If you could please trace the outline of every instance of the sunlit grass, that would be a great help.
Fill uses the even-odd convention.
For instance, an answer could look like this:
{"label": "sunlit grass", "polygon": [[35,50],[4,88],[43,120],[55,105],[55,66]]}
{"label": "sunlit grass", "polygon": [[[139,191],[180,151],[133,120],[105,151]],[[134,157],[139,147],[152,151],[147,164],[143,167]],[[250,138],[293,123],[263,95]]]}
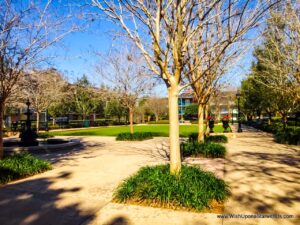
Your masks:
{"label": "sunlit grass", "polygon": [[[120,133],[130,132],[130,130],[129,126],[113,126],[109,127],[102,127],[92,128],[80,129],[74,130],[76,129],[61,131],[50,132],[54,135],[57,136],[116,136]],[[134,131],[137,132],[150,132],[155,134],[155,136],[169,136],[169,125],[162,124],[164,125],[138,125],[134,126]],[[180,136],[185,137],[186,137],[191,133],[197,132],[198,130],[198,126],[196,125],[180,125]],[[214,132],[218,133],[222,133],[223,129],[221,125],[215,125],[214,130]]]}
{"label": "sunlit grass", "polygon": [[5,183],[9,182],[13,180],[19,179],[33,175],[51,169],[51,165],[48,161],[40,159],[29,154],[17,154],[19,155],[10,156],[3,158],[5,159],[0,160],[0,183]]}

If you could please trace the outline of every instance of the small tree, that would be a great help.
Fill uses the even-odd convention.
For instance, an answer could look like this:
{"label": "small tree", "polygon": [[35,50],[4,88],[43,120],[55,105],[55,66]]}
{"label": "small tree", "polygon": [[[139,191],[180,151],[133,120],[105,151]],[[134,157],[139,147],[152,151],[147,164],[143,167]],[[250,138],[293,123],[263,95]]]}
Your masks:
{"label": "small tree", "polygon": [[167,114],[168,112],[168,101],[166,98],[152,97],[151,97],[146,100],[146,105],[149,109],[155,116],[156,123],[159,119],[160,119],[160,117]]}
{"label": "small tree", "polygon": [[193,117],[197,117],[198,113],[198,105],[196,104],[192,104],[188,106],[185,108],[185,116],[190,117],[190,118]]}
{"label": "small tree", "polygon": [[97,72],[105,79],[110,82],[116,93],[121,104],[128,108],[129,113],[130,131],[132,133],[134,133],[133,120],[134,112],[136,108],[138,99],[143,95],[146,95],[152,88],[153,84],[149,78],[148,72],[145,68],[143,58],[140,57],[133,48],[129,50],[129,49],[124,48],[123,51],[117,50],[113,50],[104,57],[102,59],[104,63],[102,67],[97,67]]}
{"label": "small tree", "polygon": [[120,103],[119,99],[115,98],[111,98],[107,103],[105,109],[105,116],[108,117],[117,117],[119,123],[121,122],[121,118],[127,115],[127,111],[126,107],[125,107]]}
{"label": "small tree", "polygon": [[64,88],[67,84],[60,74],[54,69],[49,69],[47,70],[33,71],[29,73],[25,77],[25,81],[26,81],[24,89],[24,95],[27,96],[31,103],[32,108],[35,110],[36,116],[36,129],[38,133],[39,128],[40,114],[41,112],[46,110],[52,105],[59,102],[63,99],[65,93],[63,92]]}
{"label": "small tree", "polygon": [[83,120],[85,120],[87,116],[89,116],[93,113],[94,113],[98,106],[100,97],[99,93],[96,92],[98,91],[89,81],[88,79],[84,74],[81,78],[76,81],[74,85],[71,86],[72,97],[75,107],[76,112],[82,115]]}

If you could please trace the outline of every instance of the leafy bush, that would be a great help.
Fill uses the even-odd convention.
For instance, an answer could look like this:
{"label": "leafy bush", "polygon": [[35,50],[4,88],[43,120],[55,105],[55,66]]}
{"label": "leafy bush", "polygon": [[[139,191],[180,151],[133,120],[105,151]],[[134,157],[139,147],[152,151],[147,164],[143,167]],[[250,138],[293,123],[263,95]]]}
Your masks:
{"label": "leafy bush", "polygon": [[211,208],[211,202],[214,200],[220,203],[226,200],[226,199],[230,194],[229,188],[223,180],[215,177],[212,173],[202,171],[200,168],[182,165],[181,173],[177,176],[171,175],[169,171],[169,165],[159,165],[151,167],[147,166],[140,169],[137,173],[126,180],[118,187],[114,193],[114,201],[126,203],[129,202],[147,203],[150,205],[154,205],[162,207],[168,206],[175,207],[182,207],[199,211],[205,208]]}
{"label": "leafy bush", "polygon": [[49,138],[54,137],[54,135],[48,132],[44,132],[42,133],[38,133],[38,138],[44,139],[48,139]]}
{"label": "leafy bush", "polygon": [[300,128],[295,128],[297,129],[288,129],[280,131],[277,132],[274,137],[275,137],[275,141],[279,143],[286,144],[299,145],[300,143]]}
{"label": "leafy bush", "polygon": [[169,120],[160,120],[158,121],[149,121],[148,124],[169,124]]}
{"label": "leafy bush", "polygon": [[[226,143],[228,142],[228,138],[224,135],[215,135],[211,136],[206,136],[205,138],[205,142],[209,142],[222,143]],[[191,133],[188,137],[188,141],[191,142],[197,142],[198,138],[198,133],[196,132]]]}
{"label": "leafy bush", "polygon": [[194,133],[190,133],[188,137],[188,141],[191,142],[197,142],[198,138],[198,133],[196,132],[192,132]]}
{"label": "leafy bush", "polygon": [[254,127],[263,131],[268,132],[274,134],[274,138],[276,142],[283,144],[288,144],[299,145],[300,143],[300,127],[292,126],[287,126],[285,130],[281,122],[272,122],[271,124],[254,122],[248,124]]}
{"label": "leafy bush", "polygon": [[149,132],[136,132],[132,134],[128,132],[124,132],[126,133],[119,133],[116,138],[116,140],[121,141],[139,141],[148,139],[152,139],[154,135],[153,133]]}
{"label": "leafy bush", "polygon": [[6,157],[2,160],[0,160],[0,183],[4,184],[5,183],[18,179],[30,176],[51,169],[51,165],[48,161],[37,158],[29,154],[17,154],[19,155],[15,155]]}
{"label": "leafy bush", "polygon": [[93,122],[93,125],[96,126],[109,126],[109,121],[103,120],[97,120]]}
{"label": "leafy bush", "polygon": [[209,142],[220,143],[227,143],[228,141],[228,140],[227,136],[223,135],[211,135],[213,136],[209,136],[205,137],[205,142]]}
{"label": "leafy bush", "polygon": [[201,156],[212,158],[221,158],[225,157],[226,152],[226,148],[222,145],[217,143],[209,143],[211,142],[206,143],[188,142],[186,143],[181,143],[181,151],[183,156],[185,157],[192,156],[196,157]]}

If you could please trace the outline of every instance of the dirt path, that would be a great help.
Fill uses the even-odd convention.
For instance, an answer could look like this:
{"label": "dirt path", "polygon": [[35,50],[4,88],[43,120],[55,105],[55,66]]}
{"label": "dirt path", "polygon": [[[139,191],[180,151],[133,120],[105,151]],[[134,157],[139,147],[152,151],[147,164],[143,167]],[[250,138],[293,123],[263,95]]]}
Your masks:
{"label": "dirt path", "polygon": [[[131,175],[144,165],[154,165],[168,162],[164,151],[167,147],[167,138],[158,138],[141,142],[116,142],[113,137],[87,137],[82,139],[85,146],[72,151],[60,152],[41,156],[50,160],[55,164],[53,170],[0,187],[0,225],[25,224],[58,225],[62,224],[123,225],[152,225],[161,224],[172,225],[199,224],[203,225],[240,224],[276,224],[297,224],[295,220],[246,220],[218,219],[216,214],[204,213],[194,213],[147,207],[110,203],[113,191],[121,181]],[[233,195],[226,205],[226,213],[274,213],[299,215],[299,182],[299,148],[274,144],[269,136],[262,133],[256,134],[249,130],[236,138],[232,138],[228,144],[229,153],[224,172],[224,160],[220,159],[190,160],[189,163],[200,164],[202,168],[214,172],[217,176],[225,178],[232,188]]]}

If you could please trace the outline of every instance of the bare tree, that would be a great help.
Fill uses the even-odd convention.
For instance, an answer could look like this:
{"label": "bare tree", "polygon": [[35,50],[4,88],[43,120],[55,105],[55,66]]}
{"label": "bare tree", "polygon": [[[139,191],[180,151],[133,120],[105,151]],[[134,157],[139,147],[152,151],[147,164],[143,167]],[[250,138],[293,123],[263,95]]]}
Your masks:
{"label": "bare tree", "polygon": [[49,69],[45,70],[33,71],[29,73],[25,76],[24,98],[25,96],[30,100],[32,108],[35,110],[36,116],[36,129],[38,133],[39,129],[40,113],[48,108],[53,104],[60,101],[64,97],[65,93],[63,90],[67,83],[59,73],[54,69]]}
{"label": "bare tree", "polygon": [[144,58],[137,53],[134,48],[127,49],[125,46],[122,50],[117,50],[115,49],[111,51],[104,57],[102,57],[103,63],[100,68],[99,65],[96,70],[101,76],[109,82],[115,91],[122,105],[128,108],[129,112],[130,132],[134,134],[133,120],[134,112],[136,108],[138,99],[143,95],[145,95],[151,90],[153,86],[153,82],[148,74],[149,72],[145,68]]}
{"label": "bare tree", "polygon": [[186,78],[194,91],[198,104],[198,122],[199,127],[198,142],[204,142],[204,118],[203,118],[205,106],[208,102],[210,98],[219,87],[219,80],[226,72],[229,66],[233,66],[234,63],[247,47],[242,44],[245,40],[249,31],[258,25],[264,14],[273,4],[269,3],[263,4],[256,2],[255,8],[250,0],[242,2],[236,1],[228,1],[228,8],[224,11],[224,7],[222,4],[218,4],[215,8],[215,17],[203,25],[202,29],[199,29],[199,38],[192,39],[188,48],[188,60],[185,79]]}
{"label": "bare tree", "polygon": [[43,1],[25,1],[15,2],[11,0],[3,0],[0,6],[0,158],[3,158],[3,134],[2,130],[3,122],[3,114],[5,103],[14,90],[18,82],[25,73],[27,69],[43,62],[50,57],[43,54],[46,49],[58,42],[69,33],[77,29],[73,24],[69,23],[68,26],[65,22],[73,18],[68,15],[62,15],[69,10],[60,11],[59,13],[55,13],[55,6],[53,5],[51,0]]}
{"label": "bare tree", "polygon": [[150,110],[150,111],[154,113],[156,122],[157,122],[162,115],[166,115],[168,112],[168,101],[166,98],[152,97],[151,97],[146,100],[146,105]]}
{"label": "bare tree", "polygon": [[[187,59],[187,53],[189,44],[194,37],[199,37],[199,32],[208,22],[213,20],[217,13],[230,12],[229,17],[224,17],[225,22],[238,15],[231,14],[232,11],[240,14],[243,10],[243,0],[233,1],[230,0],[226,1],[215,0],[211,1],[201,0],[181,0],[177,1],[169,0],[149,0],[145,1],[139,0],[135,1],[121,0],[105,0],[101,1],[97,0],[92,0],[93,5],[100,9],[114,22],[120,26],[136,45],[139,48],[153,73],[164,81],[168,89],[169,107],[170,131],[170,170],[171,174],[179,174],[181,167],[181,158],[179,144],[178,94],[185,87],[180,84],[184,75],[183,69]],[[260,9],[269,5],[269,1],[257,1]],[[238,10],[232,10],[232,1]],[[220,8],[223,10],[216,13],[216,8]],[[256,13],[262,13],[258,9]],[[252,4],[252,7],[258,8]]]}

